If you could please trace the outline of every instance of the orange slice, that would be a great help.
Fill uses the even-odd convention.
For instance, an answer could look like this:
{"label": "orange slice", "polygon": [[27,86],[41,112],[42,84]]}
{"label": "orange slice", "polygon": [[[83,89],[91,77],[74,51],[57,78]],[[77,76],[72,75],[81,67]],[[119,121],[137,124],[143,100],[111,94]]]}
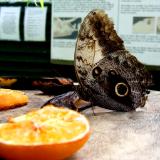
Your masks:
{"label": "orange slice", "polygon": [[0,88],[0,110],[3,110],[13,108],[22,106],[28,103],[28,97],[27,94],[26,96],[24,92],[17,90],[8,89]]}
{"label": "orange slice", "polygon": [[17,79],[13,78],[1,77],[0,78],[0,86],[3,87],[9,87],[13,85],[13,84],[17,82]]}
{"label": "orange slice", "polygon": [[24,159],[28,159],[32,160],[36,159],[41,160],[57,160],[64,159],[70,156],[83,146],[88,139],[90,134],[90,129],[88,121],[83,115],[77,112],[67,109],[63,108],[59,108],[51,106],[47,106],[42,109],[37,110],[15,118],[10,119],[8,123],[0,124],[0,157],[7,159],[17,160]]}

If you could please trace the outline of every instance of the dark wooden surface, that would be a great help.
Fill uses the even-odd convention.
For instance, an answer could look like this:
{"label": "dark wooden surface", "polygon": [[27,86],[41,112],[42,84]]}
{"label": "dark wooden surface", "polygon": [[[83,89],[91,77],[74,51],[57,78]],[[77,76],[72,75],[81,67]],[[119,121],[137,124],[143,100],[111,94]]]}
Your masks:
{"label": "dark wooden surface", "polygon": [[[93,115],[93,110],[89,109],[83,112],[88,118],[90,122],[92,133],[90,138],[86,145],[68,160],[156,160],[160,159],[160,153],[159,155],[160,147],[160,92],[156,91],[151,91],[151,93],[144,108],[140,108],[135,111],[131,112],[115,112],[104,109],[98,108],[100,107],[95,107],[94,111],[96,115]],[[0,121],[2,122],[6,121],[8,117],[12,117],[17,116],[40,107],[43,103],[51,97],[49,96],[43,95],[41,91],[25,91],[29,97],[30,101],[26,106],[19,108],[0,112]]]}

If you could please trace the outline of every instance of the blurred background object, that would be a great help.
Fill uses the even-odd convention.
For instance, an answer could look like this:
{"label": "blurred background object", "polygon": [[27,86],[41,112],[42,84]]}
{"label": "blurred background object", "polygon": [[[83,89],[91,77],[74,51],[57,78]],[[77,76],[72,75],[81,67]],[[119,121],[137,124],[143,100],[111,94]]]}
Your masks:
{"label": "blurred background object", "polygon": [[[0,3],[0,77],[5,78],[5,81],[1,79],[1,87],[5,87],[9,86],[21,88],[33,88],[32,82],[34,81],[34,87],[40,85],[42,86],[48,84],[55,83],[55,78],[60,77],[77,81],[74,69],[74,52],[77,34],[78,34],[79,27],[83,18],[89,11],[95,7],[105,9],[113,19],[115,25],[121,25],[118,29],[128,49],[139,59],[144,63],[153,76],[154,85],[150,89],[160,90],[160,73],[159,48],[157,44],[159,33],[159,14],[150,16],[150,12],[148,11],[148,16],[139,16],[134,14],[127,18],[129,10],[125,10],[126,5],[124,1],[119,4],[122,13],[115,12],[117,6],[117,2],[107,1],[96,2],[86,1],[86,4],[80,4],[81,2],[77,0],[73,1],[68,1],[66,6],[62,3],[65,1],[59,1],[49,0],[39,1],[29,0],[30,3],[27,4],[26,1],[20,0],[1,0]],[[128,25],[122,24],[121,20],[125,21],[127,20]],[[151,26],[150,30],[145,31],[146,26]],[[142,22],[138,26],[138,30],[135,26],[138,22]],[[147,45],[142,41],[146,41],[152,45]],[[138,45],[133,43],[138,41]],[[129,9],[133,9],[131,5]],[[49,80],[54,80],[50,83]],[[130,29],[126,28],[124,27],[130,27]],[[122,14],[117,16],[116,14]],[[119,23],[117,23],[119,17]],[[153,43],[150,43],[151,39]],[[141,40],[143,44],[141,45]]]}

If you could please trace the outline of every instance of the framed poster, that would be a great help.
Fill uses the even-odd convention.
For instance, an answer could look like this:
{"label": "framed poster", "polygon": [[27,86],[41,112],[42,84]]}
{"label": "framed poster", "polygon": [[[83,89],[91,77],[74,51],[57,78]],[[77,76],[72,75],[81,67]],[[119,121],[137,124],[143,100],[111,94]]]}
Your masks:
{"label": "framed poster", "polygon": [[73,63],[76,39],[80,25],[83,19],[91,10],[96,8],[105,10],[108,15],[112,18],[116,29],[121,38],[122,38],[127,49],[134,55],[143,63],[147,65],[158,66],[160,65],[160,9],[160,1],[154,0],[150,1],[150,0],[104,0],[101,1],[97,0],[92,1],[76,0],[72,0],[68,1],[66,6],[65,0],[57,1],[59,0],[52,0],[52,8],[51,39],[51,60],[56,63],[64,62],[65,63]]}

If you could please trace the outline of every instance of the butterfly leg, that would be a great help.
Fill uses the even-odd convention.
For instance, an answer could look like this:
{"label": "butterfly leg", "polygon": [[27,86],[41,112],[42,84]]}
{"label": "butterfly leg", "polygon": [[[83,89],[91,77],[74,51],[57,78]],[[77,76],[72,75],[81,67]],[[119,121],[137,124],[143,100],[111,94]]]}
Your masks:
{"label": "butterfly leg", "polygon": [[43,107],[47,105],[52,104],[58,107],[65,107],[78,111],[82,111],[86,109],[91,107],[91,105],[92,107],[91,102],[83,100],[76,91],[71,91],[66,93],[65,93],[54,97],[49,100],[44,104],[43,104],[42,108]]}

